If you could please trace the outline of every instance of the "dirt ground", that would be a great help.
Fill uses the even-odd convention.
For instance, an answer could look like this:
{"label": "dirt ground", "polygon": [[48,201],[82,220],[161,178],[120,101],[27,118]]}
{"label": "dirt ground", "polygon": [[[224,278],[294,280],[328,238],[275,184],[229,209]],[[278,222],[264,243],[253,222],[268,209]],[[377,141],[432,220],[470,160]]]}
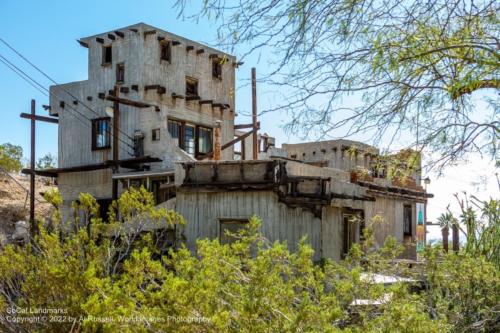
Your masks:
{"label": "dirt ground", "polygon": [[[29,217],[29,199],[28,192],[30,184],[29,180],[29,176],[23,175],[11,175],[18,183],[13,180],[4,174],[0,172],[0,246],[11,241],[11,236],[15,229],[15,223],[19,221],[28,221]],[[53,206],[46,202],[41,194],[55,186],[49,179],[43,178],[38,178],[35,187],[36,198],[35,203],[35,215],[40,218],[45,218],[50,216],[53,210]]]}

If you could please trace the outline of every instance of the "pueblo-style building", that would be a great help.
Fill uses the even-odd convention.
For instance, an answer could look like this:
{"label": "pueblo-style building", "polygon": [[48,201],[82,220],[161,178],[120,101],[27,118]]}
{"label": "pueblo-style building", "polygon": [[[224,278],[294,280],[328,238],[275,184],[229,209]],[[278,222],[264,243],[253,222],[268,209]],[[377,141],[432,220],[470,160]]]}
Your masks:
{"label": "pueblo-style building", "polygon": [[79,39],[79,44],[88,49],[88,80],[52,86],[49,110],[51,116],[59,118],[58,168],[35,171],[39,175],[55,177],[64,200],[63,217],[71,214],[71,202],[77,199],[80,192],[88,192],[98,199],[104,213],[111,201],[128,188],[142,186],[153,192],[158,205],[173,208],[185,217],[187,225],[174,231],[171,238],[184,241],[194,251],[196,238],[219,238],[223,243],[232,241],[225,231],[233,231],[244,226],[253,213],[262,218],[262,233],[271,241],[286,241],[292,251],[304,235],[315,251],[315,259],[329,258],[337,260],[343,257],[352,244],[361,240],[363,227],[376,215],[383,217],[384,222],[374,226],[376,240],[380,245],[387,236],[393,236],[406,246],[405,258],[416,258],[416,244],[420,246],[425,236],[425,206],[429,196],[421,185],[421,174],[416,172],[405,184],[387,179],[383,172],[375,172],[373,166],[378,154],[375,148],[359,142],[340,140],[284,145],[280,148],[275,147],[274,138],[258,133],[259,126],[256,121],[248,125],[235,125],[235,70],[241,65],[234,56],[143,23]]}

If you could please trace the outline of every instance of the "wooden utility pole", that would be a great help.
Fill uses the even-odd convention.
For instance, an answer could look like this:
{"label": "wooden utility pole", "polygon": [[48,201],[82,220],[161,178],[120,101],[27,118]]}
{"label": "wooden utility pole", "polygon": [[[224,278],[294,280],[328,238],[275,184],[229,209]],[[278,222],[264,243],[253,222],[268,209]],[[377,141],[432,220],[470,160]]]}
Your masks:
{"label": "wooden utility pole", "polygon": [[252,116],[253,138],[253,159],[256,160],[258,159],[258,141],[257,132],[258,128],[257,119],[257,103],[256,80],[256,70],[254,66],[251,70],[251,74],[252,78],[251,77],[252,87]]}
{"label": "wooden utility pole", "polygon": [[30,151],[31,156],[30,167],[31,167],[30,182],[30,223],[32,234],[33,235],[37,233],[37,228],[35,220],[35,138],[36,130],[35,132],[36,127],[35,126],[36,122],[35,118],[36,106],[35,101],[33,98],[31,101],[31,153]]}
{"label": "wooden utility pole", "polygon": [[[115,85],[114,90],[114,97],[118,98],[113,103],[113,127],[112,131],[113,139],[113,149],[112,147],[113,152],[114,172],[118,168],[119,154],[119,123],[120,119],[119,100],[118,102],[119,94],[119,87]],[[118,180],[114,179],[112,181],[112,200],[116,200],[118,196]]]}

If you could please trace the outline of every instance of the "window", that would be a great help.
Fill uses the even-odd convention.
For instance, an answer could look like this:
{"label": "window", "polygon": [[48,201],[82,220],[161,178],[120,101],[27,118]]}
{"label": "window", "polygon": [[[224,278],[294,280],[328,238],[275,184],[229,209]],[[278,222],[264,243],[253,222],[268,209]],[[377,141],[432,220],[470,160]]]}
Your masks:
{"label": "window", "polygon": [[112,63],[112,46],[110,45],[108,46],[103,46],[102,51],[102,65],[108,65]]}
{"label": "window", "polygon": [[217,58],[212,60],[212,72],[213,78],[222,79],[222,64],[220,59]]}
{"label": "window", "polygon": [[124,63],[121,63],[116,65],[116,82],[119,83],[123,83],[125,79],[125,67]]}
{"label": "window", "polygon": [[364,227],[363,212],[349,209],[343,215],[343,239],[342,254],[345,258],[353,244],[357,242],[362,239],[362,235]]}
{"label": "window", "polygon": [[187,77],[186,78],[186,96],[198,96],[198,80],[193,78]]}
{"label": "window", "polygon": [[170,134],[171,138],[174,142],[175,145],[181,147],[181,141],[180,143],[181,133],[181,128],[182,124],[180,122],[172,120],[168,120],[168,130]]}
{"label": "window", "polygon": [[195,156],[195,127],[192,125],[185,125],[184,130],[184,142],[183,149],[190,155]]}
{"label": "window", "polygon": [[198,152],[201,154],[206,154],[212,151],[213,144],[212,141],[213,137],[212,134],[212,130],[211,128],[201,127],[201,125],[198,129]]}
{"label": "window", "polygon": [[160,130],[159,128],[157,129],[153,129],[152,132],[152,141],[159,141],[160,139]]}
{"label": "window", "polygon": [[[248,220],[241,219],[224,219],[220,221],[220,244],[230,244],[236,241],[238,237],[234,237],[238,234],[238,232],[246,227],[248,223]],[[227,234],[230,233],[231,235]]]}
{"label": "window", "polygon": [[160,44],[160,59],[163,60],[168,61],[170,64],[171,62],[171,42],[169,41],[162,41]]}
{"label": "window", "polygon": [[106,149],[110,148],[110,118],[108,117],[106,118],[100,118],[92,120],[92,150]]}
{"label": "window", "polygon": [[411,236],[412,234],[412,206],[410,205],[404,205],[403,210],[403,231],[405,236]]}
{"label": "window", "polygon": [[211,152],[213,148],[213,129],[209,127],[194,125],[196,124],[191,124],[181,121],[170,119],[168,121],[168,130],[173,141],[173,144],[179,147],[195,158],[199,158]]}

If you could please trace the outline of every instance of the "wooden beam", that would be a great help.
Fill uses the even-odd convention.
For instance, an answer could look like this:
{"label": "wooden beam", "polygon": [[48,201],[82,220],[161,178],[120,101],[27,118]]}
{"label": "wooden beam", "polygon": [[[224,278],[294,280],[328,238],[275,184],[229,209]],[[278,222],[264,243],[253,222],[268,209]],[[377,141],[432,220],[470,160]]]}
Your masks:
{"label": "wooden beam", "polygon": [[[119,159],[119,137],[120,115],[120,103],[118,102],[119,98],[119,89],[117,85],[115,85],[114,90],[114,97],[116,97],[113,103],[113,129],[112,127],[113,141],[112,154],[114,163],[117,163]],[[112,179],[112,199],[116,201],[118,194],[118,180]]]}
{"label": "wooden beam", "polygon": [[179,41],[172,41],[172,46],[176,46],[181,44],[181,42]]}
{"label": "wooden beam", "polygon": [[80,40],[77,40],[77,41],[80,45],[81,46],[87,48],[89,47],[88,43],[86,43]]}
{"label": "wooden beam", "polygon": [[236,138],[221,146],[221,150],[224,150],[243,140],[249,136],[252,135],[255,130],[252,129],[252,130]]}
{"label": "wooden beam", "polygon": [[115,31],[115,34],[121,38],[124,38],[125,34],[123,32],[119,31]]}
{"label": "wooden beam", "polygon": [[155,105],[142,102],[138,101],[135,101],[127,99],[121,98],[114,96],[109,95],[105,97],[106,100],[120,103],[121,104],[127,105],[140,108],[156,107]]}
{"label": "wooden beam", "polygon": [[253,134],[253,141],[252,139],[253,145],[253,159],[256,160],[258,159],[258,147],[257,128],[258,130],[257,121],[257,103],[256,80],[256,70],[254,66],[251,71],[252,94],[252,112]]}
{"label": "wooden beam", "polygon": [[[35,168],[35,137],[36,139],[35,130],[36,123],[35,119],[36,115],[35,102],[35,100],[31,99],[31,113],[30,117],[31,121],[31,147],[30,166],[33,171]],[[30,218],[31,232],[33,236],[36,232],[37,227],[35,219],[35,174],[31,174],[30,177]]]}
{"label": "wooden beam", "polygon": [[151,30],[147,31],[144,31],[143,34],[145,38],[148,34],[149,35],[156,34],[156,30]]}
{"label": "wooden beam", "polygon": [[188,52],[194,49],[194,46],[190,45],[189,45],[187,46],[186,47],[186,51]]}
{"label": "wooden beam", "polygon": [[191,96],[186,96],[185,99],[186,101],[190,101],[199,100],[201,99],[201,97],[197,95],[189,95]]}
{"label": "wooden beam", "polygon": [[145,91],[150,90],[157,89],[161,86],[157,84],[154,85],[146,85],[144,88]]}
{"label": "wooden beam", "polygon": [[64,168],[57,168],[41,170],[37,170],[31,171],[34,169],[23,169],[21,172],[24,174],[33,174],[50,177],[57,177],[58,174],[80,172],[93,171],[97,170],[106,169],[115,166],[121,166],[125,168],[131,168],[135,164],[162,162],[162,160],[158,158],[149,156],[142,156],[142,157],[126,159],[120,160],[116,162],[112,160],[108,160],[100,163],[77,166]]}
{"label": "wooden beam", "polygon": [[158,41],[162,41],[166,38],[162,36],[158,36],[157,39]]}
{"label": "wooden beam", "polygon": [[212,104],[213,102],[213,100],[201,100],[200,99],[199,104]]}
{"label": "wooden beam", "polygon": [[206,51],[203,49],[198,49],[196,52],[198,55],[203,53]]}
{"label": "wooden beam", "polygon": [[116,39],[115,35],[114,35],[110,33],[107,35],[109,39],[114,40]]}
{"label": "wooden beam", "polygon": [[[240,129],[251,128],[253,127],[253,123],[249,124],[242,124],[234,125],[234,129]],[[260,127],[260,122],[257,122],[257,126]]]}
{"label": "wooden beam", "polygon": [[97,42],[103,44],[104,43],[104,39],[102,38],[97,37],[96,40]]}
{"label": "wooden beam", "polygon": [[217,54],[210,54],[209,57],[209,59],[215,59],[219,58],[219,55]]}
{"label": "wooden beam", "polygon": [[177,99],[182,99],[186,98],[182,95],[174,93],[171,94],[172,98]]}
{"label": "wooden beam", "polygon": [[130,28],[132,29],[128,29],[131,31],[137,33],[138,31],[138,29],[134,28]]}

